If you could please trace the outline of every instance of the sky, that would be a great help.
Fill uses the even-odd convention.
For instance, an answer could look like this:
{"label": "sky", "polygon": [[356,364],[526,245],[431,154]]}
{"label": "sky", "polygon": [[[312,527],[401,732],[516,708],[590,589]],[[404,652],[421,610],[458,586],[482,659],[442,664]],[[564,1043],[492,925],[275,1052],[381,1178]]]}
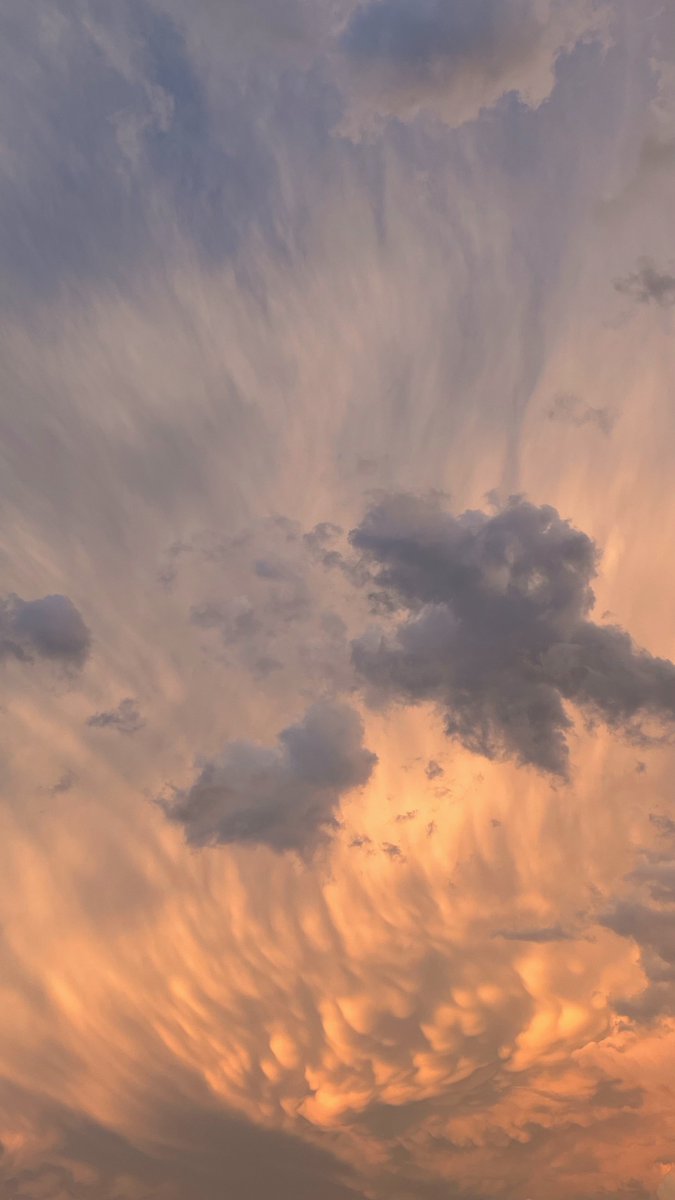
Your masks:
{"label": "sky", "polygon": [[671,1200],[675,1195],[675,569],[675,401],[675,2],[668,0],[36,0],[0,0],[0,1200]]}

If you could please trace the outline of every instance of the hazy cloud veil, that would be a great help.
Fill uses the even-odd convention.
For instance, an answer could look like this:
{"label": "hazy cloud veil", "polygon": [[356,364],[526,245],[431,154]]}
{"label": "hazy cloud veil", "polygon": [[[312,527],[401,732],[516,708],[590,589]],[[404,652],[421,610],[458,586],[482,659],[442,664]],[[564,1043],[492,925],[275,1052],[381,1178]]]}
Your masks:
{"label": "hazy cloud veil", "polygon": [[661,0],[49,0],[5,0],[0,12],[0,434],[2,515],[0,617],[0,1195],[15,1200],[449,1200],[667,1200],[675,1171],[675,920],[673,454],[675,122],[675,12]]}

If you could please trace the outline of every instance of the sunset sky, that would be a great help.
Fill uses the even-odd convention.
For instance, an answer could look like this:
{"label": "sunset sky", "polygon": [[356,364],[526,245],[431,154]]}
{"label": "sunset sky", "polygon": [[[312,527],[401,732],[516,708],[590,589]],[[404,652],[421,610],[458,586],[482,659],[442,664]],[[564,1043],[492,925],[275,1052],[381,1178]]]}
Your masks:
{"label": "sunset sky", "polygon": [[674,1200],[675,1163],[675,0],[0,0],[0,789],[0,1200]]}

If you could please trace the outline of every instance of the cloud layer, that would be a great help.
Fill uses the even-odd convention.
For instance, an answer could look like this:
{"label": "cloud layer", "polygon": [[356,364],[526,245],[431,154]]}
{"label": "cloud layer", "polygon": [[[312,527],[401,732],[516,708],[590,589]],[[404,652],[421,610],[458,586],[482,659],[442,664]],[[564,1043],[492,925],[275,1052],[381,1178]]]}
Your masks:
{"label": "cloud layer", "polygon": [[2,501],[0,668],[0,1193],[16,1200],[255,1200],[600,1200],[649,1200],[668,1193],[675,1132],[673,689],[673,343],[671,325],[675,21],[664,0],[379,0],[4,0],[0,46],[0,494]]}

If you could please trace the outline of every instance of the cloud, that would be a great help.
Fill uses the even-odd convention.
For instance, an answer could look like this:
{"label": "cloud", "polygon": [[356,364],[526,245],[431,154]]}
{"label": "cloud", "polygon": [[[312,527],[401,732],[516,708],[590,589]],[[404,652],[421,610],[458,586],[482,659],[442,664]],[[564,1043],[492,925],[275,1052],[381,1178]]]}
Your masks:
{"label": "cloud", "polygon": [[[37,0],[30,14],[14,3],[8,16],[2,50],[3,140],[6,184],[0,191],[0,257],[4,279],[0,302],[13,309],[20,303],[58,294],[59,282],[77,286],[103,279],[125,289],[143,262],[146,267],[187,239],[205,262],[225,261],[238,250],[243,233],[259,222],[269,230],[275,222],[276,164],[237,79],[238,57],[253,61],[264,53],[268,76],[294,62],[293,47],[307,40],[306,6],[287,0],[278,6],[263,0],[245,4],[232,0],[216,5],[204,0],[186,7],[184,0],[145,0],[106,11],[93,0]],[[215,43],[217,69],[227,68],[226,102],[215,117],[204,63],[210,43]],[[74,94],[72,78],[80,79],[81,94]]]}
{"label": "cloud", "polygon": [[675,821],[669,815],[649,813],[649,823],[655,835],[649,844],[636,850],[637,866],[624,878],[620,896],[599,916],[599,923],[624,938],[631,939],[639,949],[641,963],[648,984],[638,995],[620,999],[617,1003],[618,1011],[640,1021],[651,1021],[662,1015],[675,1016]]}
{"label": "cloud", "polygon": [[276,749],[245,741],[230,743],[218,758],[204,764],[195,783],[163,806],[171,821],[184,827],[187,841],[195,847],[239,842],[268,845],[278,851],[310,849],[335,819],[335,812],[342,795],[368,782],[377,757],[363,745],[363,726],[359,715],[347,705],[325,701],[314,705],[300,722],[281,731]]}
{"label": "cloud", "polygon": [[664,1177],[657,1189],[656,1196],[657,1200],[672,1200],[675,1195],[675,1173],[671,1164],[663,1164]]}
{"label": "cloud", "polygon": [[[576,930],[596,888],[610,906],[639,822],[667,809],[670,750],[650,754],[648,777],[634,775],[635,749],[579,729],[574,782],[562,801],[536,773],[476,760],[456,746],[443,758],[435,721],[414,705],[369,715],[364,741],[382,763],[364,790],[342,795],[318,863],[239,846],[197,854],[157,807],[143,802],[172,778],[188,794],[201,769],[237,744],[272,748],[277,781],[290,757],[277,736],[321,695],[351,694],[350,645],[372,618],[389,636],[409,612],[388,586],[373,600],[331,564],[363,512],[365,487],[452,488],[460,513],[494,484],[551,502],[607,548],[597,612],[609,607],[642,644],[672,653],[668,554],[672,410],[667,345],[647,346],[637,330],[601,331],[608,260],[623,252],[609,279],[632,268],[644,245],[644,223],[606,234],[592,213],[646,129],[640,101],[651,84],[632,20],[617,22],[626,42],[600,66],[595,48],[559,61],[553,100],[530,114],[513,100],[457,137],[430,121],[408,130],[392,120],[373,146],[331,136],[342,107],[329,54],[305,75],[307,23],[356,8],[353,0],[119,0],[9,0],[4,59],[0,253],[8,312],[2,324],[3,539],[8,593],[71,592],[97,637],[80,693],[47,686],[52,670],[4,662],[0,892],[0,1075],[26,1090],[0,1095],[0,1191],[43,1200],[210,1200],[210,1196],[339,1196],[350,1185],[373,1200],[524,1199],[530,1179],[549,1200],[649,1191],[650,1161],[674,1145],[673,1042],[650,1046],[644,1112],[627,1114],[596,1086],[616,1045],[608,1076],[627,1082],[633,1042],[607,999],[643,984],[634,943],[602,928],[597,943],[496,940],[494,931]],[[571,366],[580,395],[623,415],[613,439],[541,420]],[[87,717],[136,695],[152,735],[125,739],[86,727]],[[475,98],[465,85],[434,92],[428,104],[454,124]],[[660,239],[656,198],[648,234],[656,262],[668,261],[669,195]],[[355,108],[371,113],[366,72],[350,58]],[[44,1137],[40,1105],[51,1097],[72,1111],[72,1127],[54,1118]],[[160,589],[155,574],[168,543],[192,548],[172,559]],[[78,784],[52,802],[45,789],[69,769]],[[259,526],[278,511],[294,517],[295,531]],[[428,761],[442,762],[447,778],[426,779]],[[256,802],[247,774],[236,803]]]}
{"label": "cloud", "polygon": [[648,818],[652,824],[658,831],[661,836],[666,837],[675,836],[675,821],[667,815],[650,813]]}
{"label": "cloud", "polygon": [[80,668],[88,658],[91,642],[91,635],[79,611],[68,597],[63,595],[50,595],[38,600],[27,601],[14,594],[0,600],[0,657],[12,657],[25,661],[32,661],[35,657],[53,661],[65,666]]}
{"label": "cloud", "polygon": [[342,35],[342,49],[350,68],[357,112],[366,115],[412,117],[422,110],[430,110],[455,127],[472,120],[507,94],[516,94],[529,108],[537,108],[549,97],[554,87],[557,60],[580,42],[607,36],[607,12],[605,6],[589,0],[408,0],[374,0],[356,7]]}
{"label": "cloud", "polygon": [[59,796],[71,791],[76,781],[76,777],[73,771],[67,770],[61,774],[61,775],[50,789],[50,794],[54,796]]}
{"label": "cloud", "polygon": [[306,533],[297,523],[280,517],[254,522],[235,534],[218,538],[203,534],[171,554],[163,573],[175,593],[201,597],[188,606],[190,625],[204,633],[203,643],[206,651],[213,654],[214,635],[219,635],[221,659],[267,683],[267,694],[277,694],[285,707],[288,688],[301,678],[306,701],[329,690],[337,693],[348,689],[352,680],[349,640],[341,610],[347,610],[354,592],[344,574],[330,569],[343,561],[334,544],[340,530],[325,523]]}
{"label": "cloud", "polygon": [[579,397],[571,394],[559,394],[553,401],[547,414],[550,420],[562,423],[566,423],[576,427],[594,426],[607,436],[611,433],[614,423],[614,417],[606,407],[594,407]]}
{"label": "cloud", "polygon": [[454,518],[436,501],[395,494],[375,505],[350,537],[377,586],[400,610],[391,625],[375,627],[353,643],[353,662],[373,694],[406,702],[433,701],[444,709],[446,733],[474,752],[490,758],[512,758],[564,778],[568,772],[567,732],[572,724],[564,702],[578,704],[588,716],[641,737],[641,718],[654,717],[661,727],[675,720],[675,664],[640,650],[621,627],[601,627],[588,619],[595,599],[591,588],[598,556],[594,542],[547,506],[538,507],[516,497],[493,516],[474,510]]}
{"label": "cloud", "polygon": [[133,734],[139,731],[146,724],[138,708],[137,702],[132,698],[125,698],[112,710],[98,712],[88,718],[87,725],[94,728],[110,728],[124,734]]}
{"label": "cloud", "polygon": [[639,947],[641,964],[648,983],[637,995],[615,999],[616,1010],[638,1021],[651,1021],[662,1015],[675,1016],[675,889],[673,885],[675,871],[671,864],[670,873],[671,898],[661,896],[659,887],[649,889],[654,895],[654,900],[634,898],[623,900],[600,918],[600,924],[622,937],[633,941]]}
{"label": "cloud", "polygon": [[288,1134],[259,1127],[229,1111],[214,1111],[203,1096],[189,1104],[168,1092],[158,1105],[164,1136],[171,1135],[175,1142],[170,1158],[157,1145],[140,1148],[132,1136],[120,1136],[103,1125],[55,1103],[36,1102],[36,1097],[4,1082],[0,1090],[0,1107],[29,1114],[33,1109],[52,1134],[53,1144],[45,1146],[37,1162],[16,1163],[10,1146],[0,1156],[0,1186],[3,1196],[19,1200],[184,1200],[197,1192],[200,1200],[221,1200],[225,1176],[235,1194],[263,1197],[273,1194],[283,1200],[313,1200],[318,1191],[329,1200],[362,1200],[349,1167],[332,1156],[329,1150],[311,1146]]}
{"label": "cloud", "polygon": [[496,932],[494,936],[508,941],[527,942],[538,944],[546,944],[574,940],[574,935],[564,929],[559,925],[516,931],[500,930]]}
{"label": "cloud", "polygon": [[637,302],[643,304],[655,303],[658,307],[667,308],[675,306],[675,274],[658,269],[651,260],[644,260],[635,272],[615,281],[615,289],[620,293],[628,296]]}

